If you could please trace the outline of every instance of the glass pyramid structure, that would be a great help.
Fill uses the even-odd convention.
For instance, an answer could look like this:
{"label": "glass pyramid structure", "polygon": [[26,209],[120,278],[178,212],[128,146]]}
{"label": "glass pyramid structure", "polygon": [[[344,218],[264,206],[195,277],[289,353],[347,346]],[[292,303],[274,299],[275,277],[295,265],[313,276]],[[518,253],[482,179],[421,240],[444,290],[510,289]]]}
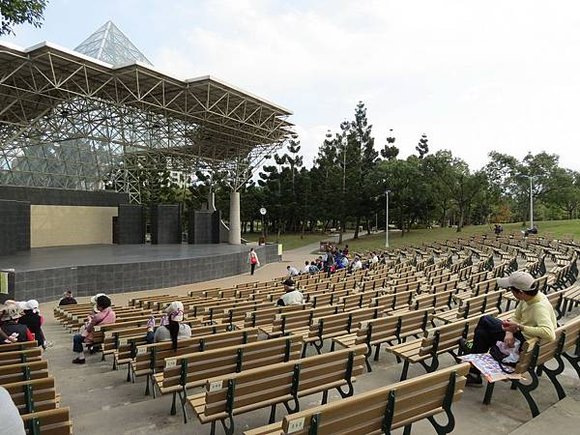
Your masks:
{"label": "glass pyramid structure", "polygon": [[115,66],[131,63],[137,61],[152,66],[152,64],[145,56],[112,21],[108,21],[80,44],[74,50],[80,53],[111,64]]}

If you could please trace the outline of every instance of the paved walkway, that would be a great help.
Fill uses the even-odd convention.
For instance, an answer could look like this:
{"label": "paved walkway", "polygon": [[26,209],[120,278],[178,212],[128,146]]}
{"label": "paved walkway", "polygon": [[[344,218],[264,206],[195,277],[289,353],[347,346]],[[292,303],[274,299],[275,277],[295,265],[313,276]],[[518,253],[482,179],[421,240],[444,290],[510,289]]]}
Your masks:
{"label": "paved walkway", "polygon": [[[209,426],[201,426],[193,417],[185,427],[181,415],[169,416],[170,397],[159,397],[155,399],[144,395],[144,383],[141,378],[134,384],[125,382],[126,371],[111,371],[111,361],[101,361],[99,355],[88,356],[85,366],[72,365],[71,336],[52,318],[53,303],[45,303],[41,308],[46,317],[45,331],[48,338],[56,343],[45,354],[49,362],[50,371],[56,377],[57,390],[62,396],[62,405],[71,408],[75,434],[91,435],[104,434],[150,434],[163,435],[188,433],[209,434]],[[526,404],[520,393],[509,389],[509,385],[501,384],[496,387],[493,403],[488,406],[481,405],[483,389],[466,389],[464,396],[454,407],[457,422],[455,434],[471,435],[508,434],[532,419]],[[208,282],[146,292],[150,294],[184,294],[190,289],[218,286],[226,287],[243,282],[272,279],[284,275],[288,264],[299,265],[312,257],[311,252],[319,246],[314,244],[284,253],[282,262],[266,265],[258,269],[253,277],[247,274]],[[551,407],[549,426],[542,426],[542,434],[550,427],[560,432],[559,427],[577,429],[577,419],[570,409],[575,409],[579,413],[580,383],[575,372],[567,367],[561,381],[570,398],[560,412]],[[397,382],[402,366],[391,356],[382,351],[380,361],[373,363],[373,372],[361,375],[354,386],[357,393]],[[236,416],[236,434],[241,434],[245,429],[267,424],[269,409]],[[542,411],[552,406],[557,399],[553,390],[547,379],[543,379],[535,396]],[[413,426],[413,434],[436,433],[428,423],[422,422]],[[320,399],[320,395],[313,395],[300,402],[303,408],[315,406]],[[126,304],[128,299],[138,293],[112,295],[115,304]],[[422,367],[410,368],[410,377],[423,373]],[[449,365],[453,363],[452,359],[444,357],[441,365]],[[536,420],[540,423],[542,415],[526,426],[535,427]],[[281,406],[278,411],[278,420],[285,414]],[[338,396],[334,392],[330,394],[330,400],[337,400]],[[525,430],[529,434],[539,434],[539,431]]]}

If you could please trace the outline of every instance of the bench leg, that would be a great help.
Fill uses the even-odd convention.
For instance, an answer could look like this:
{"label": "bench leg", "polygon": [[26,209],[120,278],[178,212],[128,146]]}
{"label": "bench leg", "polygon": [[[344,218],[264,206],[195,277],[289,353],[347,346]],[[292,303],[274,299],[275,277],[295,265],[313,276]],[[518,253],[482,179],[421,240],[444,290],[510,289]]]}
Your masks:
{"label": "bench leg", "polygon": [[328,390],[325,390],[323,393],[322,398],[321,405],[325,405],[328,401]]}
{"label": "bench leg", "polygon": [[[234,421],[232,416],[230,415],[225,419],[221,420],[221,423],[223,428],[226,435],[233,435],[234,431]],[[215,432],[215,425],[214,428],[214,432],[212,432],[213,435]],[[227,419],[227,424],[226,422]]]}
{"label": "bench leg", "polygon": [[409,366],[409,361],[407,360],[405,360],[403,366],[402,373],[401,371],[400,381],[403,381],[407,379],[408,372]]}
{"label": "bench leg", "polygon": [[495,385],[496,384],[492,382],[488,382],[486,388],[483,401],[483,404],[488,405],[492,402],[491,401]]}
{"label": "bench leg", "polygon": [[537,405],[534,399],[531,395],[531,392],[535,390],[539,383],[537,376],[533,370],[527,370],[531,378],[531,382],[528,384],[524,384],[518,380],[515,383],[516,388],[520,390],[526,401],[527,402],[533,417],[536,417],[540,413]]}
{"label": "bench leg", "polygon": [[154,381],[153,375],[150,376],[150,381],[152,393],[153,398],[157,398],[156,389],[155,387],[156,385]]}
{"label": "bench leg", "polygon": [[369,373],[372,372],[372,368],[369,361],[369,357],[367,354],[365,357],[365,362],[367,369],[367,370]]}
{"label": "bench leg", "polygon": [[149,376],[150,375],[147,375],[146,378],[146,384],[145,393],[143,393],[147,396],[151,395],[150,394]]}
{"label": "bench leg", "polygon": [[559,400],[565,399],[566,394],[561,384],[557,378],[557,376],[563,372],[564,368],[564,363],[561,357],[555,357],[556,361],[558,362],[558,366],[554,369],[543,366],[538,367],[543,367],[543,370],[552,383],[556,391]]}
{"label": "bench leg", "polygon": [[170,415],[176,415],[176,400],[177,392],[174,392],[172,396],[172,403],[170,413]]}
{"label": "bench leg", "polygon": [[374,361],[379,361],[380,345],[380,343],[376,345],[375,353],[374,357]]}
{"label": "bench leg", "polygon": [[186,405],[187,403],[187,393],[184,391],[180,391],[179,394],[182,409],[184,421],[184,424],[186,424],[188,420],[187,409]]}
{"label": "bench leg", "polygon": [[403,435],[409,435],[411,434],[411,430],[412,426],[411,424],[408,425],[404,427]]}
{"label": "bench leg", "polygon": [[275,422],[276,420],[276,404],[275,404],[271,406],[271,409],[269,419],[269,424],[271,424]]}

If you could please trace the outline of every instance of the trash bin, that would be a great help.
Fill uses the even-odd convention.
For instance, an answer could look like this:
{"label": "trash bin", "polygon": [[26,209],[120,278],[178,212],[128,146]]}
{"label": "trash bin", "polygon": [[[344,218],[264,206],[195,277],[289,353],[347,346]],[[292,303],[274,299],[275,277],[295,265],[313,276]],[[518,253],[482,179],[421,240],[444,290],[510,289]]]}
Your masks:
{"label": "trash bin", "polygon": [[263,245],[267,242],[266,241],[265,237],[261,236],[259,238],[259,245]]}

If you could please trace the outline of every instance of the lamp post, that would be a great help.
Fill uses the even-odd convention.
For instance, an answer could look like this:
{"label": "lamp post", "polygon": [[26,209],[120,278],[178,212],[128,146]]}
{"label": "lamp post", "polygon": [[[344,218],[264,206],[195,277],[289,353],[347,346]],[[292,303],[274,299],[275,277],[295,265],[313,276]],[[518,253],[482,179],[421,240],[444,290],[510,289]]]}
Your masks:
{"label": "lamp post", "polygon": [[388,248],[389,246],[389,196],[390,190],[386,189],[388,190],[385,190],[385,194],[386,220],[385,218],[386,223],[385,234],[385,247]]}
{"label": "lamp post", "polygon": [[263,243],[266,244],[266,240],[264,224],[264,216],[265,216],[267,212],[266,208],[262,207],[261,207],[259,211],[261,216],[261,221],[262,239]]}
{"label": "lamp post", "polygon": [[530,192],[529,191],[530,200],[530,229],[534,228],[533,209],[533,179],[537,176],[527,175],[523,174],[523,176],[528,178],[529,179],[530,187],[529,186]]}

